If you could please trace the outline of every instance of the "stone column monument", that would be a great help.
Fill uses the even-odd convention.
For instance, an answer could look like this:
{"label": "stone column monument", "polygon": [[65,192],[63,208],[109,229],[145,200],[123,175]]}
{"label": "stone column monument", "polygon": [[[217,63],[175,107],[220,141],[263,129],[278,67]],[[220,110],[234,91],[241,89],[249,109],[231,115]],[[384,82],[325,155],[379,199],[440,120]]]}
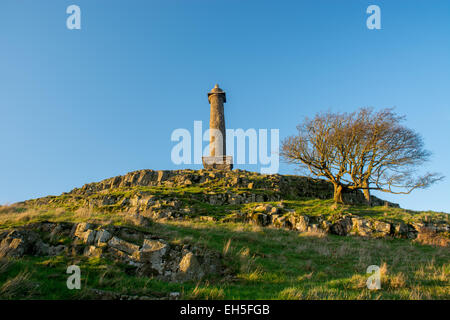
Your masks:
{"label": "stone column monument", "polygon": [[208,98],[210,105],[210,156],[201,158],[205,169],[232,170],[233,166],[231,156],[226,156],[226,136],[224,112],[224,104],[226,101],[226,93],[216,84],[214,88],[208,93]]}

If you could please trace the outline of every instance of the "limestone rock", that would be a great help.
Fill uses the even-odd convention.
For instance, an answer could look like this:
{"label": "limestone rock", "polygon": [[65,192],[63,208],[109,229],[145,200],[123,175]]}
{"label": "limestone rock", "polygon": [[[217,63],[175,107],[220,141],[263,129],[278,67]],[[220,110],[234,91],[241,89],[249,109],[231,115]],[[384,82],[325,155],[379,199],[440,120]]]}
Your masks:
{"label": "limestone rock", "polygon": [[351,234],[356,234],[362,236],[369,236],[372,234],[372,230],[369,225],[367,220],[363,218],[357,217],[353,217],[355,218],[351,218],[353,226],[353,228],[351,232]]}
{"label": "limestone rock", "polygon": [[0,235],[0,257],[20,257],[26,254],[38,255],[47,254],[46,249],[49,247],[44,245],[39,236],[36,232],[29,230],[14,230],[8,231]]}
{"label": "limestone rock", "polygon": [[376,232],[384,236],[390,235],[391,231],[391,224],[386,222],[379,221],[375,221],[373,225],[374,227],[375,232]]}
{"label": "limestone rock", "polygon": [[84,232],[82,239],[84,243],[90,245],[94,243],[96,236],[96,231],[92,230],[86,230],[88,231]]}
{"label": "limestone rock", "polygon": [[330,230],[333,234],[335,234],[343,236],[347,235],[351,230],[352,228],[352,220],[349,218],[345,218],[338,220],[338,221],[331,225]]}
{"label": "limestone rock", "polygon": [[252,221],[258,225],[262,226],[266,226],[270,224],[271,222],[271,220],[270,216],[264,213],[254,213],[252,217]]}
{"label": "limestone rock", "polygon": [[291,215],[289,219],[289,220],[291,223],[293,228],[300,232],[303,232],[308,230],[309,221],[310,221],[309,217],[305,216],[297,216]]}
{"label": "limestone rock", "polygon": [[108,246],[126,253],[130,255],[139,250],[139,246],[126,241],[114,236],[108,242]]}
{"label": "limestone rock", "polygon": [[5,239],[0,243],[0,258],[8,256],[9,257],[19,257],[23,256],[26,250],[26,245],[22,239],[18,238],[9,238],[9,237]]}
{"label": "limestone rock", "polygon": [[394,234],[399,237],[403,237],[401,238],[407,237],[408,233],[408,228],[407,224],[406,224],[402,222],[394,224],[393,229],[394,227]]}
{"label": "limestone rock", "polygon": [[50,256],[55,256],[61,254],[67,250],[67,246],[63,245],[59,245],[55,246],[50,246],[47,251],[47,254]]}
{"label": "limestone rock", "polygon": [[80,238],[83,238],[86,231],[90,229],[91,225],[88,223],[84,223],[84,222],[82,223],[78,223],[75,230],[74,235]]}
{"label": "limestone rock", "polygon": [[133,258],[142,263],[143,264],[139,271],[142,274],[155,274],[162,275],[164,270],[164,263],[163,259],[166,253],[169,249],[168,245],[164,242],[157,240],[145,239],[142,248],[138,251],[133,254]]}
{"label": "limestone rock", "polygon": [[200,279],[204,276],[204,272],[195,256],[192,252],[187,252],[183,257],[179,264],[179,272],[177,276],[177,279],[185,281],[188,280],[196,280]]}
{"label": "limestone rock", "polygon": [[84,253],[85,256],[92,257],[101,257],[103,252],[104,251],[100,248],[92,245],[93,246],[86,247],[86,249]]}
{"label": "limestone rock", "polygon": [[106,230],[102,229],[98,231],[95,238],[95,242],[97,245],[106,244],[112,237],[112,235]]}

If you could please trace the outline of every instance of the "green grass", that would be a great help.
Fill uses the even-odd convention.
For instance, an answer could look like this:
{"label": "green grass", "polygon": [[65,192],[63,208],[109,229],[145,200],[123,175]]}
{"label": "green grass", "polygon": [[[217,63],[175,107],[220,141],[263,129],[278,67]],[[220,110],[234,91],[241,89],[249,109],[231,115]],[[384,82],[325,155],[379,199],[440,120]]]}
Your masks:
{"label": "green grass", "polygon": [[[241,223],[195,222],[179,222],[156,223],[146,230],[163,236],[175,243],[186,242],[199,244],[222,253],[228,241],[229,247],[224,254],[227,267],[234,272],[232,277],[206,279],[198,283],[168,283],[153,279],[127,274],[126,269],[109,261],[81,257],[76,259],[60,256],[51,258],[39,257],[28,257],[14,261],[7,271],[0,272],[0,288],[23,272],[29,275],[27,282],[40,285],[21,294],[18,298],[63,299],[89,298],[88,288],[117,292],[122,294],[155,297],[165,296],[174,291],[181,292],[183,298],[208,299],[450,299],[450,253],[448,248],[432,247],[401,239],[366,239],[354,237],[325,236],[314,234],[301,234],[291,231],[263,228]],[[388,272],[382,276],[382,290],[371,291],[365,288],[366,268],[372,264],[383,266]],[[80,265],[82,272],[82,290],[67,290],[66,285],[66,267],[72,264]]]}
{"label": "green grass", "polygon": [[[270,228],[263,228],[245,223],[203,222],[197,220],[154,222],[149,227],[140,229],[165,238],[174,243],[195,243],[215,251],[224,252],[224,263],[231,272],[228,276],[205,279],[200,282],[168,283],[151,278],[137,277],[128,273],[126,267],[109,261],[82,257],[26,257],[8,262],[0,261],[0,298],[79,299],[92,297],[89,289],[94,288],[134,296],[163,297],[174,291],[181,292],[182,298],[205,299],[450,299],[450,250],[446,247],[435,247],[404,239],[370,239],[355,237],[342,237],[317,233],[306,233]],[[64,194],[60,196],[33,200],[11,206],[0,207],[0,230],[42,221],[65,222],[92,222],[102,224],[111,224],[134,227],[128,216],[118,204],[89,209],[83,208],[86,198],[72,194]],[[214,185],[141,187],[116,189],[89,196],[90,201],[106,195],[121,198],[152,195],[158,199],[176,199],[181,201],[183,207],[192,209],[191,217],[206,215],[220,219],[239,211],[246,213],[251,212],[262,203],[235,205],[212,205],[201,200],[205,193],[250,192],[247,188],[234,189],[218,183]],[[294,210],[297,214],[327,217],[331,220],[344,214],[351,214],[373,219],[394,222],[448,221],[448,214],[435,212],[421,212],[389,207],[344,206],[331,210],[332,200],[308,199],[282,200],[285,208]],[[365,285],[367,267],[374,264],[383,267],[382,288],[374,291],[368,290]],[[66,285],[66,267],[71,264],[80,265],[82,272],[82,290],[67,290]],[[272,191],[251,189],[252,193],[267,193]],[[57,240],[61,243],[68,243],[70,238]],[[272,202],[274,206],[282,203]]]}

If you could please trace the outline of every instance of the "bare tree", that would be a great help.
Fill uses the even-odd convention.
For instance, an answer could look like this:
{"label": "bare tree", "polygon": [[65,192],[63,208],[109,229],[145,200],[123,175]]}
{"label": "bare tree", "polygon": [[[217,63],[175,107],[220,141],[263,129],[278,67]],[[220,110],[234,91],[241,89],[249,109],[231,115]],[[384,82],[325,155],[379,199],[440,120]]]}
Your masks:
{"label": "bare tree", "polygon": [[347,160],[347,172],[350,179],[346,180],[349,189],[362,189],[366,200],[370,205],[370,190],[375,190],[397,194],[408,194],[416,188],[425,188],[444,177],[435,173],[417,174],[418,168],[429,160],[431,153],[425,149],[422,137],[415,131],[402,125],[404,117],[396,115],[392,109],[386,109],[376,112],[369,108],[364,108],[351,115],[351,126],[358,142],[351,146]]}
{"label": "bare tree", "polygon": [[313,119],[306,118],[301,124],[297,126],[298,135],[289,137],[283,141],[281,155],[287,162],[297,164],[302,168],[309,170],[311,174],[318,177],[322,177],[330,181],[334,186],[334,199],[336,203],[343,203],[342,194],[344,186],[341,180],[346,172],[346,157],[348,153],[345,140],[349,136],[340,134],[348,125],[348,115],[338,114],[324,113],[316,115]]}
{"label": "bare tree", "polygon": [[419,134],[401,125],[403,117],[397,116],[390,108],[374,113],[372,109],[364,108],[350,114],[344,113],[322,113],[317,115],[312,119],[306,119],[297,127],[298,134],[285,139],[282,144],[282,156],[288,162],[297,164],[302,168],[306,168],[312,175],[325,178],[334,185],[334,199],[336,203],[343,203],[342,193],[344,189],[353,190],[359,189],[363,190],[366,201],[370,204],[370,189],[399,194],[406,194],[417,188],[424,188],[443,178],[435,173],[428,173],[422,176],[417,176],[417,167],[428,161],[430,153],[423,148],[423,140]]}

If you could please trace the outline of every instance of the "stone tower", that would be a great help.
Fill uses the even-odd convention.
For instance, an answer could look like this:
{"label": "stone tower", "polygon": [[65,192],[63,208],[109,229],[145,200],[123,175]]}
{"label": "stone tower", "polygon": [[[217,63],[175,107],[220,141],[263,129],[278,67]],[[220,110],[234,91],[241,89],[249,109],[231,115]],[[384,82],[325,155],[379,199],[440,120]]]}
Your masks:
{"label": "stone tower", "polygon": [[205,169],[232,170],[232,156],[226,156],[226,134],[224,112],[224,104],[226,101],[226,93],[216,84],[214,88],[208,93],[208,98],[210,105],[210,156],[202,158]]}

